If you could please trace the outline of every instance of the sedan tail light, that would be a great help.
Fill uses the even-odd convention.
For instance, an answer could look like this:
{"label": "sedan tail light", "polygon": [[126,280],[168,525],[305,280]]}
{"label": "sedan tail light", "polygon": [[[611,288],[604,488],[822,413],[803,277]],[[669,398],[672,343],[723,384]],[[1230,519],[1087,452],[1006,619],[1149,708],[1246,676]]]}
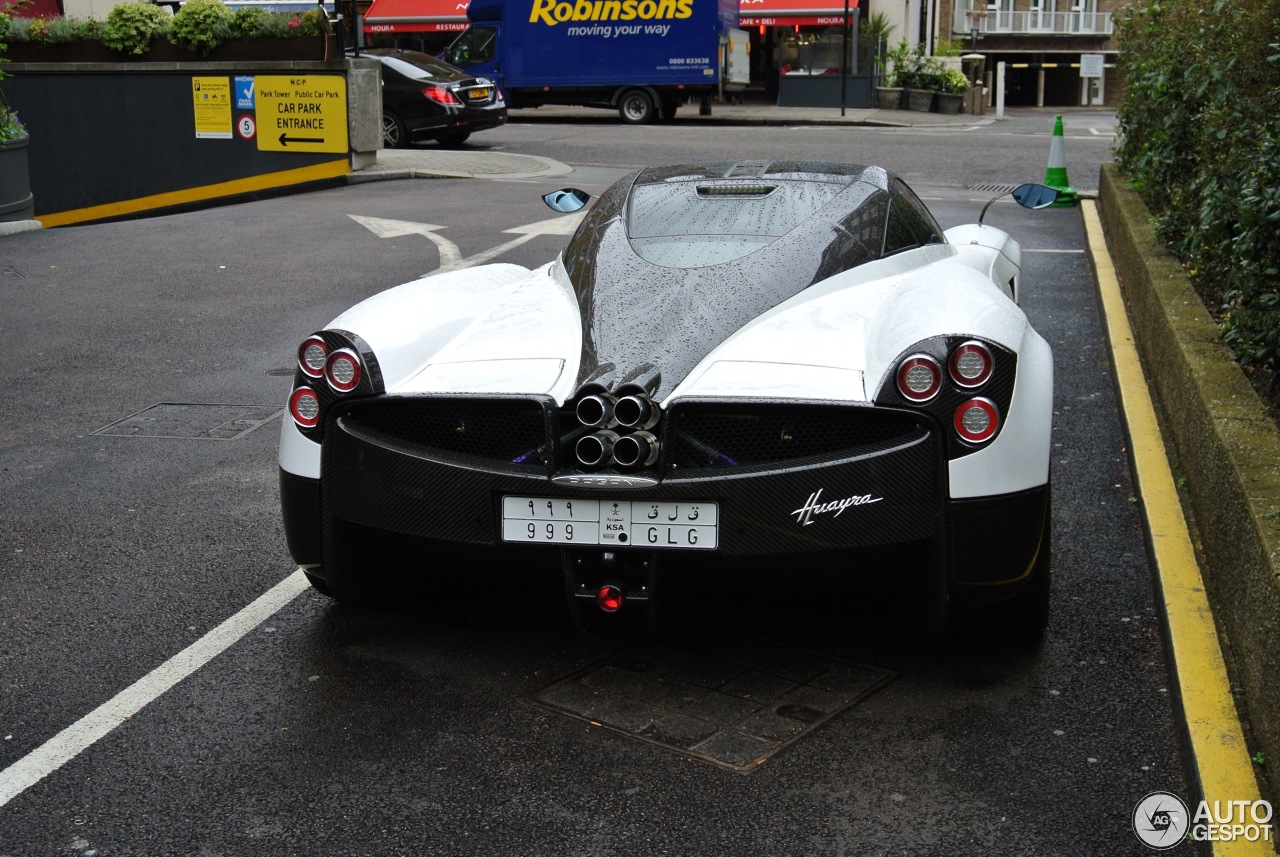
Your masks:
{"label": "sedan tail light", "polygon": [[311,336],[302,343],[298,350],[298,364],[301,371],[308,377],[315,379],[323,377],[329,353],[328,347],[320,336]]}
{"label": "sedan tail light", "polygon": [[447,106],[455,106],[462,107],[462,103],[449,88],[435,85],[428,85],[422,89],[423,95],[434,102]]}

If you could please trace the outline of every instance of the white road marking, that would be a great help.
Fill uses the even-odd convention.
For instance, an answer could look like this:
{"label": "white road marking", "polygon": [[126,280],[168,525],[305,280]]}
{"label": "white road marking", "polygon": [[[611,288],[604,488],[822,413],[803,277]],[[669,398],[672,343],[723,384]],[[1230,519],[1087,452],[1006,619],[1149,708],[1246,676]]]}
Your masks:
{"label": "white road marking", "polygon": [[427,238],[438,247],[440,258],[440,266],[424,276],[466,268],[485,263],[541,235],[571,236],[587,212],[580,212],[505,230],[503,234],[516,234],[517,237],[498,246],[464,258],[456,244],[435,232],[446,226],[352,215],[348,216],[383,239],[415,234],[419,234]]}
{"label": "white road marking", "polygon": [[0,807],[93,745],[143,708],[217,656],[297,597],[309,584],[302,570],[298,569],[263,595],[126,689],[22,758],[0,772]]}

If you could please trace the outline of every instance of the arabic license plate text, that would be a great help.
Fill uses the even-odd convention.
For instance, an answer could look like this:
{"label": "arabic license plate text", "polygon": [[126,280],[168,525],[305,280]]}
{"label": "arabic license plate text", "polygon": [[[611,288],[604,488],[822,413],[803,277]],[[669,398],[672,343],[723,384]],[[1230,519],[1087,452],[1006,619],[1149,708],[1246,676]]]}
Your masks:
{"label": "arabic license plate text", "polygon": [[709,502],[636,501],[515,496],[504,496],[502,508],[502,541],[509,542],[596,545],[658,549],[715,550],[718,545],[718,504]]}

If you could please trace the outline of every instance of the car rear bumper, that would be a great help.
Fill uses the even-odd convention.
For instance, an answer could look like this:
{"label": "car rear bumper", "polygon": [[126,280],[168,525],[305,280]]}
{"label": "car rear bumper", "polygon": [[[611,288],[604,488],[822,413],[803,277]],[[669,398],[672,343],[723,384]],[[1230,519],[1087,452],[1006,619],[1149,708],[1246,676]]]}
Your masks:
{"label": "car rear bumper", "polygon": [[947,500],[947,464],[937,432],[925,425],[903,437],[856,454],[792,463],[701,471],[630,486],[628,478],[593,474],[573,485],[567,473],[420,448],[369,429],[355,420],[340,418],[328,423],[322,455],[321,481],[281,471],[281,499],[288,545],[294,560],[305,567],[322,564],[324,534],[335,520],[373,530],[412,536],[451,550],[506,548],[554,556],[555,549],[575,546],[562,543],[503,541],[503,497],[622,502],[639,509],[654,504],[716,504],[715,549],[668,546],[669,534],[637,525],[630,544],[597,548],[732,561],[783,556],[838,561],[858,551],[886,546],[931,543],[941,549],[918,555],[939,557],[948,566],[942,578],[973,600],[999,598],[1019,589],[1034,564],[1048,512],[1049,485],[997,496]]}

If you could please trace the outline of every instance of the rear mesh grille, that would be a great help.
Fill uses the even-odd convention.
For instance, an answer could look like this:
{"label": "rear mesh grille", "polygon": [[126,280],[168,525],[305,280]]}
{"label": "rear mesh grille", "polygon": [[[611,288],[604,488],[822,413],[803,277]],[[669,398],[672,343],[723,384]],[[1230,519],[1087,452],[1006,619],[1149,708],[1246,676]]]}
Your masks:
{"label": "rear mesh grille", "polygon": [[748,405],[736,406],[698,404],[675,408],[669,416],[665,430],[664,465],[668,471],[684,471],[711,468],[728,468],[853,456],[882,450],[928,431],[924,419],[916,415],[866,407]]}
{"label": "rear mesh grille", "polygon": [[405,448],[430,454],[444,454],[482,460],[495,464],[543,471],[547,466],[547,413],[541,403],[529,400],[457,399],[423,397],[379,400],[354,405],[341,416],[345,426],[358,433],[371,433]]}

